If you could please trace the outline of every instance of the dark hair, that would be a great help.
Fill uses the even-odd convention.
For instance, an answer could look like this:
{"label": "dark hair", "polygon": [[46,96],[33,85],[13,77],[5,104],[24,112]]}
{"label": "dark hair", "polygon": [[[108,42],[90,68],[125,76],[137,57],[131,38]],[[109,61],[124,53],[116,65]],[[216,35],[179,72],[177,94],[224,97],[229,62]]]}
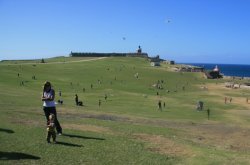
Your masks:
{"label": "dark hair", "polygon": [[51,83],[49,81],[45,81],[44,86],[51,86]]}
{"label": "dark hair", "polygon": [[43,88],[43,93],[45,91],[45,87],[48,86],[52,87],[51,86],[51,83],[49,81],[45,81]]}

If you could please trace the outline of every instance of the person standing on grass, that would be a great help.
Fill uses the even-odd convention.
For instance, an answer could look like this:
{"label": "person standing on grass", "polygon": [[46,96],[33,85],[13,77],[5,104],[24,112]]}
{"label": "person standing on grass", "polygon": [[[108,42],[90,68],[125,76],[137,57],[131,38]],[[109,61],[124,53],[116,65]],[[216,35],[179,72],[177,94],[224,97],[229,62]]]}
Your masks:
{"label": "person standing on grass", "polygon": [[107,97],[108,97],[106,93],[104,97],[105,101],[107,101]]}
{"label": "person standing on grass", "polygon": [[158,110],[162,110],[161,100],[159,100],[158,103]]}
{"label": "person standing on grass", "polygon": [[227,103],[227,97],[225,97],[224,102],[226,105]]}
{"label": "person standing on grass", "polygon": [[62,94],[61,90],[59,90],[59,91],[59,95],[61,98]]}
{"label": "person standing on grass", "polygon": [[75,94],[75,102],[78,107],[79,101],[78,100],[78,96],[79,95]]}
{"label": "person standing on grass", "polygon": [[41,98],[43,102],[43,108],[45,116],[47,120],[46,124],[47,123],[49,122],[49,116],[50,114],[54,114],[55,118],[54,120],[56,129],[58,134],[61,135],[62,133],[62,129],[59,122],[57,118],[57,115],[56,108],[54,100],[55,96],[55,92],[54,89],[52,89],[51,83],[48,81],[47,80],[44,84],[42,98]]}
{"label": "person standing on grass", "polygon": [[101,106],[101,102],[100,98],[98,103],[99,107]]}
{"label": "person standing on grass", "polygon": [[210,115],[210,109],[208,107],[207,111],[207,115],[209,121]]}

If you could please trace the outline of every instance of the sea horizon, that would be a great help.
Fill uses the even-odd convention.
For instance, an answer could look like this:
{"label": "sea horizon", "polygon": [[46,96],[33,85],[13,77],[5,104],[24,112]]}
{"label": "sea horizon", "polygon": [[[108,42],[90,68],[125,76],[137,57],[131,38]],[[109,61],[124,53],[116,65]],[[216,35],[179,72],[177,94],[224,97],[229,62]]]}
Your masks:
{"label": "sea horizon", "polygon": [[243,77],[250,77],[250,64],[229,64],[211,63],[177,63],[180,64],[192,65],[195,66],[202,67],[206,70],[212,70],[216,67],[214,66],[218,66],[219,69],[222,75],[223,74],[225,76]]}

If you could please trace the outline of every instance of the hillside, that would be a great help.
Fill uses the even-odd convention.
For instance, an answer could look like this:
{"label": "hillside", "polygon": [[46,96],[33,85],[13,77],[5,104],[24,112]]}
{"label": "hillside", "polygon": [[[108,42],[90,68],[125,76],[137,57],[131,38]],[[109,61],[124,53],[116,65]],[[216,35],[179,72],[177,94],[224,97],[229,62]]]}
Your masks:
{"label": "hillside", "polygon": [[[58,164],[196,164],[250,164],[248,156],[250,152],[249,107],[245,99],[250,96],[248,89],[228,89],[224,87],[224,80],[207,80],[199,73],[186,73],[172,72],[169,65],[165,64],[160,67],[151,67],[148,61],[142,58],[124,57],[94,58],[71,58],[60,57],[49,59],[45,59],[46,63],[42,64],[39,60],[29,61],[4,61],[0,63],[0,140],[0,164],[49,164],[53,163]],[[63,99],[63,105],[57,105],[58,118],[63,128],[63,136],[57,136],[58,144],[47,144],[45,139],[46,133],[46,124],[41,102],[42,86],[46,80],[51,82],[56,92],[56,100]],[[196,105],[199,100],[204,101],[204,111],[196,111]],[[84,106],[76,106],[74,100],[75,93],[78,95]],[[232,98],[232,102],[224,102],[225,97]],[[159,100],[162,104],[162,110],[157,109]],[[207,112],[208,107],[210,111],[210,118],[208,121]],[[58,96],[58,91],[62,91],[62,97]],[[97,105],[101,99],[101,106]]]}

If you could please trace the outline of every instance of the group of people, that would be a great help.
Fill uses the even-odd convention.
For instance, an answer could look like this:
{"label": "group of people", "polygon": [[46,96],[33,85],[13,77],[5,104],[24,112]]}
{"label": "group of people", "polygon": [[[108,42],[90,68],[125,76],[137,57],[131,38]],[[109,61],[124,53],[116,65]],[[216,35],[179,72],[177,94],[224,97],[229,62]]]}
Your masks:
{"label": "group of people", "polygon": [[[160,99],[158,102],[158,110],[162,110],[162,101]],[[165,102],[163,102],[163,106],[165,109],[166,104],[165,106]]]}
{"label": "group of people", "polygon": [[[47,137],[46,139],[49,144],[50,142],[51,136],[53,141],[55,144],[56,142],[56,131],[58,135],[62,135],[62,127],[61,127],[59,122],[57,116],[56,108],[54,98],[55,100],[55,92],[50,82],[48,81],[47,81],[44,83],[42,96],[41,100],[43,101],[43,110],[46,118],[47,128]],[[202,101],[198,101],[197,106],[197,110],[202,110],[203,108],[203,103]],[[75,97],[75,101],[77,106],[82,106],[82,102],[78,100],[78,96],[76,93]],[[158,102],[158,109],[161,110],[162,110],[162,102],[160,99]],[[208,120],[210,115],[210,110],[209,109],[207,110],[208,116]],[[101,106],[101,100],[99,99],[98,105]],[[226,96],[225,99],[225,103],[226,103],[228,99]],[[59,92],[59,96],[61,97],[61,89]],[[105,100],[107,100],[107,94],[105,94]],[[163,102],[163,106],[165,109],[165,102]],[[232,97],[228,100],[231,102],[232,101]],[[247,101],[248,103],[248,99],[247,97]]]}
{"label": "group of people", "polygon": [[[51,143],[51,136],[54,144],[55,142],[56,144],[56,134],[61,135],[62,135],[62,128],[58,120],[57,116],[56,105],[54,100],[55,98],[55,92],[50,82],[48,81],[46,81],[43,86],[43,90],[41,99],[43,102],[43,110],[46,118],[47,130],[47,135],[46,139],[48,143]],[[75,94],[75,101],[77,106],[83,106],[83,102],[78,100],[78,96],[79,95]],[[59,91],[59,95],[61,99],[62,94],[60,89]],[[105,100],[107,100],[107,94],[105,94]],[[101,104],[101,100],[99,100],[99,108]]]}
{"label": "group of people", "polygon": [[232,100],[232,97],[230,98],[226,97],[224,99],[224,103],[227,104],[228,100],[231,104]]}

